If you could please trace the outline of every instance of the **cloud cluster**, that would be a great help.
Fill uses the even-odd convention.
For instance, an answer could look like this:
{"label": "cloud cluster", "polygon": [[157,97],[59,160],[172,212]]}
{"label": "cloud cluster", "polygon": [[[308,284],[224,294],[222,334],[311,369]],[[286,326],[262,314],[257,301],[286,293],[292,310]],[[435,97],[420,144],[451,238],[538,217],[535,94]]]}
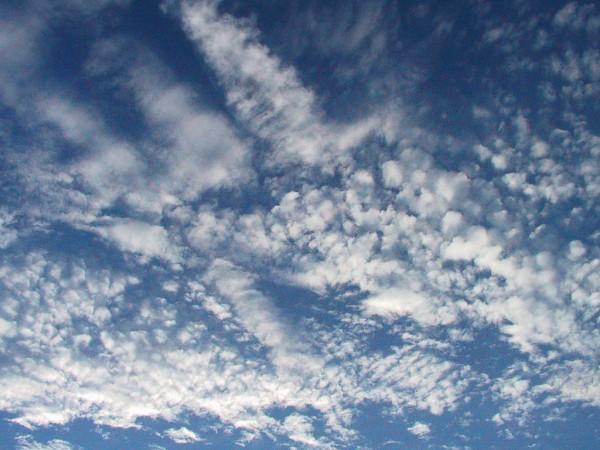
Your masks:
{"label": "cloud cluster", "polygon": [[[72,88],[44,83],[48,45],[42,37],[67,18],[85,21],[110,7],[122,11],[128,2],[62,2],[52,13],[33,1],[0,21],[0,53],[6,63],[0,70],[0,101],[12,116],[1,123],[21,138],[7,141],[0,168],[12,192],[0,205],[0,408],[18,425],[33,429],[85,419],[99,426],[142,429],[144,418],[169,423],[154,435],[182,445],[206,441],[211,430],[185,418],[202,418],[241,443],[261,439],[321,449],[362,443],[361,417],[375,410],[383,418],[403,423],[407,438],[436,442],[438,417],[452,418],[463,427],[478,419],[501,429],[528,425],[542,409],[558,420],[565,405],[600,406],[599,373],[600,264],[598,218],[600,137],[587,120],[587,100],[596,93],[599,81],[598,48],[576,44],[600,30],[596,7],[575,2],[524,19],[521,2],[514,3],[516,22],[503,27],[483,4],[474,11],[478,50],[496,52],[510,78],[525,73],[541,76],[540,88],[524,100],[485,73],[482,82],[499,88],[492,94],[478,96],[465,113],[473,133],[448,133],[427,119],[436,105],[371,104],[345,124],[327,116],[325,101],[267,42],[254,22],[238,17],[217,1],[164,2],[164,19],[177,26],[190,52],[216,80],[214,86],[199,86],[169,67],[169,58],[126,33],[110,34],[105,26],[90,32],[78,74],[91,86],[88,97]],[[390,57],[390,37],[378,37],[373,24],[383,20],[383,6],[361,10],[359,22],[347,19],[321,51],[326,54],[355,54],[374,47],[378,62]],[[451,19],[434,16],[435,32],[423,45],[429,48],[453,28]],[[42,445],[26,435],[16,438],[17,448],[73,448],[59,439]],[[551,50],[550,43],[566,33],[578,36],[574,44]],[[434,13],[425,7],[407,13],[412,21]],[[372,73],[372,60],[364,70],[346,71],[346,79]],[[468,410],[478,402],[487,402],[479,419]],[[380,80],[362,80],[368,88],[381,87]],[[216,105],[214,91],[224,95],[223,105]]]}
{"label": "cloud cluster", "polygon": [[[228,262],[216,262],[206,273],[203,284],[193,283],[184,290],[184,304],[170,304],[163,298],[145,299],[136,304],[128,300],[143,288],[141,280],[89,269],[82,265],[54,262],[36,253],[0,269],[5,293],[2,299],[2,350],[7,361],[0,375],[0,384],[5,392],[0,407],[15,414],[14,422],[29,427],[63,424],[81,416],[100,424],[118,427],[136,427],[139,417],[174,419],[182,413],[208,414],[247,432],[281,434],[301,443],[318,443],[308,418],[295,413],[279,421],[268,413],[274,407],[318,410],[330,429],[345,437],[353,436],[350,427],[354,408],[367,400],[388,403],[396,415],[407,407],[439,414],[456,407],[474,374],[411,344],[381,354],[362,351],[360,341],[348,334],[334,336],[322,325],[320,339],[328,344],[318,347],[315,342],[302,340],[302,331],[279,316],[270,300],[255,287],[251,277]],[[177,442],[192,442],[200,439],[193,431],[184,428],[167,430],[164,435]],[[334,340],[342,340],[349,349],[342,353]],[[217,304],[229,314],[215,314]]]}

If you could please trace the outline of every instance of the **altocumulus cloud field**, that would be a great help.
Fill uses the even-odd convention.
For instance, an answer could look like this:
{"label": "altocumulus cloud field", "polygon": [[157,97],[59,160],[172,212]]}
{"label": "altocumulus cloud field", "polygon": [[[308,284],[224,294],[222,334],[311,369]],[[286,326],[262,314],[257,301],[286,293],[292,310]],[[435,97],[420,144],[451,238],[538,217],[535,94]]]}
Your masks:
{"label": "altocumulus cloud field", "polygon": [[592,1],[399,1],[7,0],[0,5],[0,448],[24,450],[230,448],[404,449],[597,448],[600,441],[600,7]]}

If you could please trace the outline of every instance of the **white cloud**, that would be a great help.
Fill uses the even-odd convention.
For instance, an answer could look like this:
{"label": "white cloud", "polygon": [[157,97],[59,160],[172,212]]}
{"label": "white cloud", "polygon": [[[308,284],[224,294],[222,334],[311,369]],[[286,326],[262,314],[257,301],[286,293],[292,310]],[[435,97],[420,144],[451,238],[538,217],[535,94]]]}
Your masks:
{"label": "white cloud", "polygon": [[576,240],[569,242],[569,258],[573,260],[577,260],[584,256],[587,252],[585,247],[581,241]]}
{"label": "white cloud", "polygon": [[187,235],[190,242],[193,246],[206,252],[212,250],[220,245],[224,244],[226,240],[230,239],[234,226],[233,222],[234,218],[232,213],[227,211],[223,212],[218,216],[208,209],[201,209],[197,214]]}
{"label": "white cloud", "polygon": [[16,439],[16,448],[19,450],[73,450],[79,447],[73,447],[73,445],[66,441],[59,439],[53,439],[48,441],[44,444],[37,441],[31,436],[27,435],[18,435]]}
{"label": "white cloud", "polygon": [[245,124],[260,137],[271,142],[276,152],[276,162],[283,163],[299,160],[310,164],[331,162],[332,158],[355,146],[380,126],[382,122],[375,118],[369,118],[349,126],[327,124],[317,107],[314,93],[302,85],[293,68],[287,67],[263,45],[259,41],[258,32],[245,22],[226,15],[220,16],[217,12],[216,3],[212,1],[191,2],[185,1],[182,5],[182,19],[185,29],[217,72],[225,86],[228,101]]}
{"label": "white cloud", "polygon": [[401,288],[394,288],[367,298],[363,303],[366,313],[370,315],[377,315],[388,317],[409,316],[421,323],[425,325],[448,325],[456,320],[456,313],[450,308],[446,307],[442,307],[422,294]]}
{"label": "white cloud", "polygon": [[[205,108],[194,91],[187,86],[173,82],[172,77],[159,61],[146,50],[140,49],[143,58],[136,58],[131,66],[127,68],[129,78],[128,85],[142,108],[145,115],[153,127],[162,131],[156,137],[158,147],[152,156],[163,161],[167,170],[161,181],[165,189],[187,200],[191,200],[200,192],[213,187],[234,186],[251,178],[250,155],[248,145],[238,136],[225,117],[216,111]],[[169,145],[167,149],[162,148],[165,144]],[[197,172],[202,168],[202,173]]]}
{"label": "white cloud", "polygon": [[591,3],[580,3],[573,1],[575,2],[570,2],[556,12],[553,22],[556,26],[572,28],[576,30],[580,29],[584,29],[589,32],[592,32],[600,28],[600,17],[595,12],[595,5]]}
{"label": "white cloud", "polygon": [[[264,44],[251,22],[218,13],[217,2],[184,2],[181,17],[187,32],[217,74],[236,120],[208,107],[198,86],[180,82],[152,52],[124,38],[96,42],[85,73],[111,83],[146,127],[142,138],[127,140],[113,131],[99,110],[67,93],[46,92],[39,84],[35,53],[42,22],[21,18],[0,31],[0,52],[7,62],[0,72],[0,96],[37,135],[44,133],[30,151],[13,152],[23,190],[37,198],[17,214],[0,209],[0,248],[8,249],[0,267],[0,349],[7,365],[0,373],[1,408],[26,427],[63,424],[78,418],[116,427],[136,427],[144,416],[175,422],[183,415],[211,416],[229,430],[242,431],[244,439],[284,435],[302,445],[328,447],[324,434],[348,446],[354,436],[355,417],[365,403],[377,403],[392,415],[405,416],[414,410],[439,416],[469,400],[471,382],[488,389],[501,406],[490,415],[495,424],[522,423],[544,402],[600,404],[596,369],[600,336],[595,325],[600,307],[598,233],[575,238],[577,231],[588,230],[600,189],[596,167],[600,140],[573,111],[564,110],[565,130],[546,131],[518,101],[501,92],[496,103],[474,108],[474,115],[501,125],[466,154],[472,145],[418,128],[409,120],[392,126],[399,144],[388,141],[381,155],[369,147],[350,153],[372,133],[385,134],[384,106],[372,117],[345,126],[328,121],[314,92]],[[149,279],[142,292],[131,293],[138,279],[94,267],[100,263],[45,253],[12,257],[13,243],[35,230],[50,233],[55,219],[95,233],[136,258],[126,258],[127,269]],[[556,75],[565,98],[580,99],[592,95],[600,75],[598,53],[568,47],[541,66]],[[482,326],[492,328],[502,342],[521,351],[514,358],[522,362],[493,377],[456,362]],[[556,13],[554,25],[576,31],[593,29],[592,8],[573,2]],[[236,208],[237,197],[221,199],[212,189],[253,187],[261,176],[267,201]],[[517,28],[487,28],[487,40],[513,49],[523,37]],[[348,52],[365,44],[378,12],[348,30]],[[337,165],[335,181],[305,167],[273,172],[273,164]],[[274,155],[252,157],[247,131],[271,145]],[[164,432],[175,441],[191,442],[199,437],[185,427]],[[441,168],[439,148],[445,149],[462,171]],[[64,142],[74,147],[77,157],[66,162],[56,159]],[[300,287],[272,298],[267,294],[270,283]],[[417,421],[408,430],[421,438],[432,434],[429,424]],[[397,346],[372,348],[374,334],[386,334]],[[314,290],[321,298],[313,304],[305,299],[301,288]],[[130,217],[109,217],[114,205]],[[267,170],[255,177],[251,165]],[[429,333],[451,336],[445,342]],[[198,206],[202,193],[211,199]],[[565,202],[577,197],[576,208]],[[285,420],[272,412],[284,410]]]}
{"label": "white cloud", "polygon": [[160,226],[138,221],[127,219],[123,219],[119,220],[115,219],[110,221],[106,224],[93,227],[91,229],[107,239],[114,242],[121,250],[128,252],[132,252],[140,255],[144,258],[161,258],[173,263],[180,262],[179,248],[170,240],[167,230]]}
{"label": "white cloud", "polygon": [[403,179],[402,165],[397,161],[386,161],[382,166],[382,172],[384,184],[387,187],[392,187],[397,188],[401,186]]}
{"label": "white cloud", "polygon": [[278,316],[275,309],[269,299],[253,287],[254,278],[226,260],[215,260],[204,277],[204,281],[214,285],[218,293],[233,304],[240,322],[264,345],[271,349],[274,365],[285,370],[293,370],[299,373],[316,370],[322,366],[322,362],[310,354],[308,349],[295,339],[290,328]]}
{"label": "white cloud", "polygon": [[412,426],[407,429],[409,432],[415,435],[421,439],[428,437],[431,432],[430,426],[428,424],[421,422],[415,422]]}
{"label": "white cloud", "polygon": [[458,260],[464,259],[468,260],[480,257],[482,260],[491,261],[495,260],[501,254],[501,248],[492,244],[492,242],[486,229],[482,227],[471,227],[467,232],[466,237],[455,237],[444,250],[444,257],[449,259]]}
{"label": "white cloud", "polygon": [[[89,77],[110,78],[130,100],[136,103],[147,125],[147,131],[138,139],[125,139],[109,126],[99,109],[69,93],[42,89],[41,74],[35,62],[38,53],[37,38],[47,24],[34,22],[30,24],[21,18],[22,25],[32,33],[22,40],[21,46],[28,44],[25,61],[13,61],[14,70],[6,74],[6,82],[0,87],[5,91],[4,100],[35,133],[35,149],[19,156],[17,172],[27,185],[35,185],[41,197],[38,204],[29,206],[26,212],[44,220],[60,219],[77,227],[84,226],[97,219],[101,210],[122,201],[134,212],[160,216],[165,210],[196,199],[199,194],[213,188],[232,187],[251,180],[250,153],[247,143],[241,139],[223,115],[204,106],[199,95],[188,86],[177,81],[172,73],[147,49],[124,39],[110,39],[94,44],[86,65]],[[74,155],[65,159],[63,149],[65,142],[74,147]],[[21,73],[23,80],[16,80],[12,73]],[[6,42],[6,52],[10,53],[11,40]],[[18,98],[28,98],[28,102],[20,102]]]}
{"label": "white cloud", "polygon": [[311,421],[304,416],[297,414],[293,414],[285,417],[282,427],[290,439],[313,448],[325,447],[313,436],[313,427]]}
{"label": "white cloud", "polygon": [[13,242],[17,240],[18,234],[17,230],[14,227],[14,222],[15,216],[8,211],[4,209],[0,208],[0,249],[6,248]]}
{"label": "white cloud", "polygon": [[173,441],[178,444],[189,444],[203,441],[198,434],[189,429],[185,427],[178,428],[173,428],[167,429],[164,433],[164,435]]}
{"label": "white cloud", "polygon": [[[302,334],[301,324],[291,324],[279,317],[271,301],[255,287],[252,277],[227,262],[217,262],[205,275],[210,285],[204,290],[197,288],[189,303],[171,305],[160,299],[128,302],[127,292],[137,281],[75,265],[69,267],[49,261],[39,255],[29,255],[25,263],[28,269],[23,271],[20,266],[0,266],[0,279],[4,288],[2,316],[16,324],[13,340],[32,358],[22,358],[11,352],[5,354],[10,371],[0,373],[0,387],[7,393],[0,402],[0,408],[15,413],[15,422],[28,427],[67,423],[74,418],[84,416],[98,424],[120,427],[136,426],[136,419],[149,416],[172,420],[183,410],[196,414],[210,414],[233,426],[253,433],[265,431],[288,435],[299,442],[311,442],[311,418],[293,414],[282,424],[268,415],[273,406],[296,409],[314,408],[340,440],[349,437],[353,409],[366,400],[391,403],[397,412],[408,406],[439,414],[459,403],[471,374],[409,345],[390,354],[353,353],[360,347],[351,333],[338,336],[324,328],[318,335]],[[215,340],[197,317],[185,310],[212,289],[232,306],[229,317],[222,317],[222,330],[229,330],[238,342],[233,346]],[[96,314],[103,309],[109,311],[110,317],[121,317],[121,327],[115,329],[104,315]],[[25,310],[10,309],[10,298],[16,298]],[[338,351],[338,337],[349,347],[346,353]],[[257,341],[268,351],[266,356],[256,346]]]}
{"label": "white cloud", "polygon": [[549,384],[564,400],[571,401],[582,401],[596,406],[600,405],[600,386],[598,382],[599,373],[598,368],[581,359],[569,362],[554,375],[549,379]]}
{"label": "white cloud", "polygon": [[445,235],[450,235],[454,234],[460,230],[464,222],[462,214],[459,212],[450,210],[444,215],[442,219],[442,230]]}

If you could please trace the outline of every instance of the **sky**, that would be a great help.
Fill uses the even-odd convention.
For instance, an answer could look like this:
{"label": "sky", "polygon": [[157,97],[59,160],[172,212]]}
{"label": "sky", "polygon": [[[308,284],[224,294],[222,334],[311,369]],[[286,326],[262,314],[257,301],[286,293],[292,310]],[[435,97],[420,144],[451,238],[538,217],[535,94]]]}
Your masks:
{"label": "sky", "polygon": [[592,449],[600,443],[600,7],[595,2],[454,0],[450,1],[185,0],[3,0],[0,9],[0,448],[21,450],[250,448],[331,449]]}

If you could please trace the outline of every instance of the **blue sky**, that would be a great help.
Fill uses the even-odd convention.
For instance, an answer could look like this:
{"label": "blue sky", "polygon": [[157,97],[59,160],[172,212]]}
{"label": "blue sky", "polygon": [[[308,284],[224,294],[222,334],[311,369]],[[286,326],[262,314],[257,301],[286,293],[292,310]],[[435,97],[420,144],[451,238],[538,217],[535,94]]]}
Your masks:
{"label": "blue sky", "polygon": [[0,447],[26,450],[223,448],[414,449],[595,448],[600,440],[600,121],[600,9],[592,2],[516,1],[380,1],[8,0],[0,4],[0,414]]}

